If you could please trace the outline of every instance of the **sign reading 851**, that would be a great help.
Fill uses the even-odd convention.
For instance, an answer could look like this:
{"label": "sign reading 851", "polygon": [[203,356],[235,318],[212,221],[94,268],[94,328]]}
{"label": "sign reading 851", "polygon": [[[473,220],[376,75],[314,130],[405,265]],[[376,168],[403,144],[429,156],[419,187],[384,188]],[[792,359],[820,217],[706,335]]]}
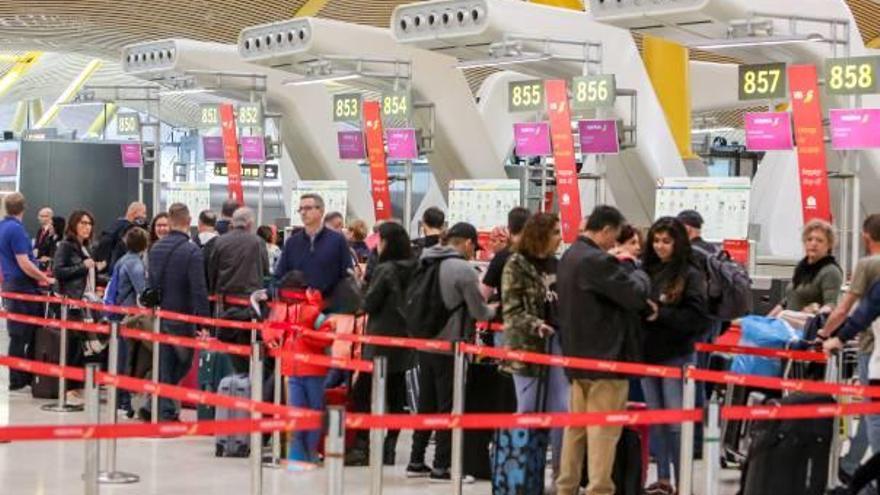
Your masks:
{"label": "sign reading 851", "polygon": [[544,85],[542,80],[531,80],[529,81],[518,81],[510,82],[508,86],[508,108],[510,112],[542,111],[545,107],[544,94]]}

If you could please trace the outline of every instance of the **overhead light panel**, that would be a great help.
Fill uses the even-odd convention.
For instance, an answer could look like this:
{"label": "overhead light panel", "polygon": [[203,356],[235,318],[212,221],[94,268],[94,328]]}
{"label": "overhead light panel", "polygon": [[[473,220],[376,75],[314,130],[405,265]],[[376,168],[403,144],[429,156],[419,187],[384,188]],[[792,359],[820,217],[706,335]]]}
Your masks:
{"label": "overhead light panel", "polygon": [[180,89],[172,89],[161,91],[158,94],[161,96],[186,95],[193,94],[212,93],[217,90],[205,88],[182,88]]}
{"label": "overhead light panel", "polygon": [[823,35],[816,33],[805,35],[774,36],[764,37],[727,38],[701,41],[687,44],[688,48],[708,50],[715,49],[752,47],[806,43],[823,42],[827,41]]}
{"label": "overhead light panel", "polygon": [[504,56],[460,62],[454,66],[459,69],[464,69],[488,67],[494,67],[538,62],[550,60],[555,57],[550,54],[535,54],[533,55],[518,55]]}
{"label": "overhead light panel", "polygon": [[692,134],[705,134],[720,133],[733,132],[738,129],[731,127],[715,127],[713,128],[708,128],[696,129],[692,130]]}
{"label": "overhead light panel", "polygon": [[289,86],[298,86],[323,83],[330,83],[356,79],[362,78],[361,74],[355,73],[348,73],[344,74],[333,74],[314,76],[308,76],[301,79],[295,79],[284,81],[282,85]]}

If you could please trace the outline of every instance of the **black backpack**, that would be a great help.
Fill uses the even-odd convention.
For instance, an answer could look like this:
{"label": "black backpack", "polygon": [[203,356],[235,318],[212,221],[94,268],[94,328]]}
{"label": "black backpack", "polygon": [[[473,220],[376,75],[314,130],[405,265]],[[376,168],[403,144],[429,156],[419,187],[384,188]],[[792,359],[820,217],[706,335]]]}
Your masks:
{"label": "black backpack", "polygon": [[449,310],[443,302],[440,284],[440,268],[443,261],[453,258],[461,258],[457,254],[444,257],[421,259],[405,290],[405,297],[403,311],[405,317],[407,334],[415,338],[434,338],[442,331],[452,314],[459,309],[461,305]]}
{"label": "black backpack", "polygon": [[707,297],[709,301],[709,314],[715,319],[721,321],[731,321],[751,313],[752,309],[751,282],[748,272],[741,264],[733,260],[727,251],[722,250],[717,253],[710,253],[694,245],[693,250],[705,256],[705,264],[703,268],[707,278]]}

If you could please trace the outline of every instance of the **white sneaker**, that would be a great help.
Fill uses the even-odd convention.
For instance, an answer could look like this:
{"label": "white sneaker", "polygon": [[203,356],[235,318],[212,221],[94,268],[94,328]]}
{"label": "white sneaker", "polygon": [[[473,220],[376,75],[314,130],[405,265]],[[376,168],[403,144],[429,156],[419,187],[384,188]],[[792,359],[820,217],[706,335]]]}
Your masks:
{"label": "white sneaker", "polygon": [[65,397],[66,401],[66,404],[74,406],[84,406],[84,398],[81,390],[72,390],[67,392]]}
{"label": "white sneaker", "polygon": [[30,385],[25,386],[20,388],[9,390],[8,392],[10,396],[32,396],[32,389]]}
{"label": "white sneaker", "polygon": [[462,478],[462,483],[465,484],[473,484],[476,482],[476,478],[474,476],[470,475],[464,475]]}

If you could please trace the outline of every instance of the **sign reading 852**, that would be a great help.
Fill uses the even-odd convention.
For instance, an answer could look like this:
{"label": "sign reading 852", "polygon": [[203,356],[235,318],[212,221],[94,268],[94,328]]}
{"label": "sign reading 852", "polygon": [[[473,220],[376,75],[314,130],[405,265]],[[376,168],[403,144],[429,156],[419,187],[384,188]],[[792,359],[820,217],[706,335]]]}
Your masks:
{"label": "sign reading 852", "polygon": [[240,127],[262,127],[262,109],[260,103],[247,103],[238,105],[237,110],[237,122]]}
{"label": "sign reading 852", "polygon": [[544,85],[542,80],[531,80],[529,81],[518,81],[510,82],[508,86],[508,108],[510,112],[542,111],[545,107],[544,94]]}

